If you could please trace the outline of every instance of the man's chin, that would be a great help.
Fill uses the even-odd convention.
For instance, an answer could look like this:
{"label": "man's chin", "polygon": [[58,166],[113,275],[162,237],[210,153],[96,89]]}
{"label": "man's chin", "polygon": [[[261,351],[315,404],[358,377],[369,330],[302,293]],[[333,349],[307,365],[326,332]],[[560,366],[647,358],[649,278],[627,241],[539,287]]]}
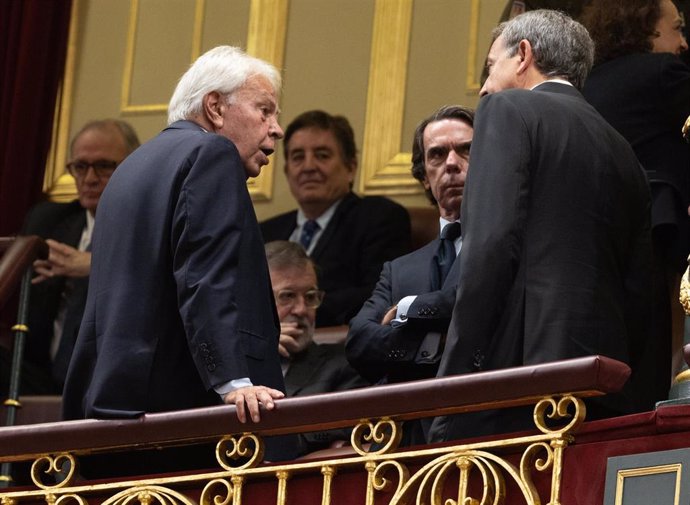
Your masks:
{"label": "man's chin", "polygon": [[259,176],[263,165],[258,163],[254,160],[250,160],[250,162],[245,165],[245,171],[248,178],[254,178]]}

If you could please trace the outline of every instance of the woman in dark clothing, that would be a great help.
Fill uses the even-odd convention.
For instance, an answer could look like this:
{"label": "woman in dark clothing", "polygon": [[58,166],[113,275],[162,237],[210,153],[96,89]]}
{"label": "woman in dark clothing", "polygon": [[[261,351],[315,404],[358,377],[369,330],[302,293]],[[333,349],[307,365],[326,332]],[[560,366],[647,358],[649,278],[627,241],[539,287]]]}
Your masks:
{"label": "woman in dark clothing", "polygon": [[[690,69],[678,56],[689,48],[682,31],[682,21],[672,0],[593,0],[584,10],[581,21],[588,29],[596,44],[595,65],[583,89],[584,96],[631,144],[648,176],[652,197],[652,233],[654,250],[655,290],[654,331],[659,336],[650,352],[649,366],[656,368],[659,379],[650,392],[652,398],[658,400],[666,398],[671,374],[671,347],[679,348],[682,341],[682,316],[678,302],[679,275],[684,271],[690,248],[690,219],[687,214],[690,203],[690,146],[682,139],[681,128],[690,111]],[[671,316],[678,307],[678,316]]]}

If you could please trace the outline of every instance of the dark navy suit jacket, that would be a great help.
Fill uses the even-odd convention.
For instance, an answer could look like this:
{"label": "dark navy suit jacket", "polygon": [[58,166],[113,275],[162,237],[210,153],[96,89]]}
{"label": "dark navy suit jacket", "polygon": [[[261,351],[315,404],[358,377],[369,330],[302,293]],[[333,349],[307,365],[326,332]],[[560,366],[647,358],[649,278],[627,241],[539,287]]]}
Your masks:
{"label": "dark navy suit jacket", "polygon": [[247,188],[245,171],[235,146],[225,137],[206,132],[192,122],[178,121],[133,153],[117,168],[101,198],[92,241],[93,260],[86,308],[64,391],[64,414],[67,419],[87,417],[134,417],[146,412],[175,410],[218,404],[221,400],[212,387],[247,376],[255,384],[284,390],[278,351],[279,328],[261,236]]}
{"label": "dark navy suit jacket", "polygon": [[[427,350],[423,345],[429,331],[446,334],[451,317],[459,273],[459,259],[455,260],[442,290],[431,290],[431,268],[432,260],[438,249],[439,243],[438,238],[418,250],[384,264],[379,280],[374,290],[359,312],[351,321],[346,346],[348,359],[361,375],[374,382],[386,377],[386,382],[397,382],[435,377],[438,360],[439,340]],[[417,295],[407,314],[407,323],[401,326],[381,325],[381,321],[390,308],[408,295]]]}

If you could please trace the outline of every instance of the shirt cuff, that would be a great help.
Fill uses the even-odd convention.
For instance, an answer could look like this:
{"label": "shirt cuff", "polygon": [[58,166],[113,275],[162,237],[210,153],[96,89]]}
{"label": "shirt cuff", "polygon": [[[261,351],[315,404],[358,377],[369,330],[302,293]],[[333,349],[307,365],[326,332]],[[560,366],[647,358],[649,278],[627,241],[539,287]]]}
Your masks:
{"label": "shirt cuff", "polygon": [[241,378],[232,380],[214,387],[214,391],[220,395],[222,399],[229,393],[241,388],[245,387],[249,387],[253,385],[249,378]]}
{"label": "shirt cuff", "polygon": [[411,305],[416,299],[417,295],[404,296],[398,303],[397,306],[396,317],[391,321],[391,325],[393,328],[402,326],[406,324],[408,319],[407,314]]}

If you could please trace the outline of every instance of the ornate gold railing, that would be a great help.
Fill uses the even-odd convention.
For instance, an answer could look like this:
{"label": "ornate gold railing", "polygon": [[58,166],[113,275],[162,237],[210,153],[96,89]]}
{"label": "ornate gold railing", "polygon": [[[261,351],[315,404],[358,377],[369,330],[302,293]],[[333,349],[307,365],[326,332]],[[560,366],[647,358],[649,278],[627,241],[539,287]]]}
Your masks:
{"label": "ornate gold railing", "polygon": [[[144,416],[138,420],[77,421],[0,429],[0,461],[30,461],[32,486],[0,493],[1,505],[89,503],[159,505],[235,505],[274,502],[280,505],[291,503],[441,504],[560,503],[563,453],[586,416],[582,398],[618,390],[626,380],[630,370],[621,363],[601,357],[589,357],[548,364],[278,401],[276,410],[266,413],[252,434],[236,421],[234,407],[226,406]],[[202,473],[137,477],[106,483],[80,480],[77,461],[84,454],[106,453],[116,449],[160,447],[215,439],[217,467]],[[403,449],[398,448],[401,421],[417,418],[534,403],[535,431],[512,437]],[[263,436],[304,432],[354,425],[350,450],[344,454],[274,464],[262,462]],[[310,498],[305,500],[305,488]]]}

